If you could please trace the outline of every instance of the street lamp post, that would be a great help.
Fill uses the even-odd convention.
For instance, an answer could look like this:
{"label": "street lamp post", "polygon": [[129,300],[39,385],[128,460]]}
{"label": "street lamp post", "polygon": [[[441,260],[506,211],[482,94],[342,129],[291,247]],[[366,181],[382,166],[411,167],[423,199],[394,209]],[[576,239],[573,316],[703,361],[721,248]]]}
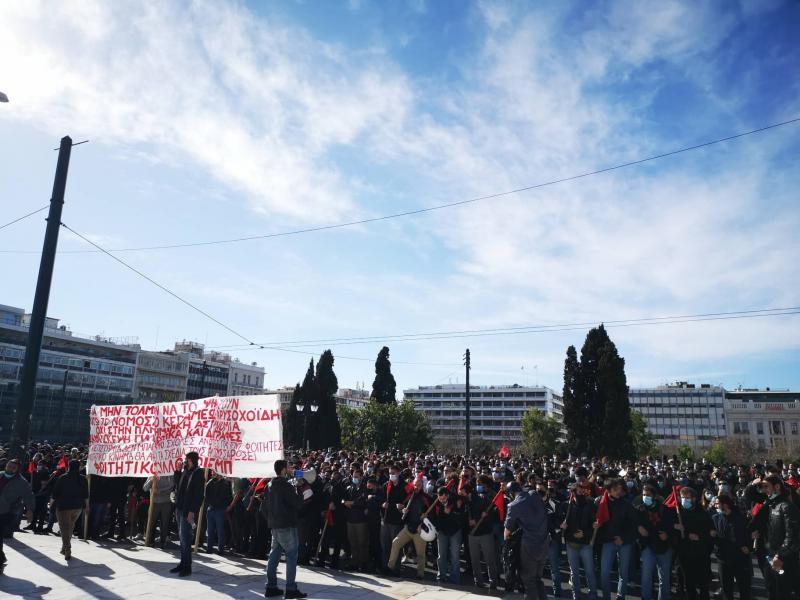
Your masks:
{"label": "street lamp post", "polygon": [[298,409],[304,413],[304,418],[303,439],[302,445],[308,452],[309,448],[310,442],[308,438],[308,418],[309,412],[316,413],[319,407],[318,405],[309,403],[299,403],[296,405]]}

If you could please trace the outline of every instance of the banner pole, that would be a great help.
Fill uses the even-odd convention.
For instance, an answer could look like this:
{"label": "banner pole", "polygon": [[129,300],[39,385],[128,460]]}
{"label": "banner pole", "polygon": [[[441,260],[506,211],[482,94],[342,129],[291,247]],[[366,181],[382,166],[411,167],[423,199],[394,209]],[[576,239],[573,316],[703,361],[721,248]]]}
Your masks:
{"label": "banner pole", "polygon": [[[195,538],[194,551],[197,554],[201,538],[204,511],[205,499],[205,493],[204,498],[201,504],[200,510],[198,515],[196,515],[195,521],[197,525],[197,529]],[[207,483],[209,471],[208,466],[204,470],[204,475],[205,483]],[[205,484],[204,486],[204,492],[205,490]]]}
{"label": "banner pole", "polygon": [[[154,546],[152,538],[153,520],[153,503],[157,485],[157,476],[153,475],[153,480],[150,489],[150,501],[149,505],[145,537],[145,546]],[[160,527],[165,527],[163,522]]]}

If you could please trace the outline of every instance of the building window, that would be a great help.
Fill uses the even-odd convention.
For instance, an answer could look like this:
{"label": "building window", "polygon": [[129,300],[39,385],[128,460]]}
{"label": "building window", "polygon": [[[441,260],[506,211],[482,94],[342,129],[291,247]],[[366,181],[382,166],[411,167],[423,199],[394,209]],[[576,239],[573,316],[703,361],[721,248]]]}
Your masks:
{"label": "building window", "polygon": [[792,422],[791,425],[791,432],[793,435],[797,435],[798,433],[798,422]]}
{"label": "building window", "polygon": [[[756,425],[756,431],[758,435],[764,435],[764,431],[763,422],[757,422]],[[760,442],[760,444],[762,443],[764,442]]]}
{"label": "building window", "polygon": [[780,435],[784,433],[783,432],[782,421],[771,421],[771,433]]}

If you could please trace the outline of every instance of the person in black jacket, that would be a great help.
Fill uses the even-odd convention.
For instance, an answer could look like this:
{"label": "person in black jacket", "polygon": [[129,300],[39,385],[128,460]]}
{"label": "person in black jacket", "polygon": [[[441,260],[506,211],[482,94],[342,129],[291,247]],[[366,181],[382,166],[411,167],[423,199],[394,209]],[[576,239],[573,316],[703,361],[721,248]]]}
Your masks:
{"label": "person in black jacket", "polygon": [[499,555],[493,534],[494,525],[499,518],[496,510],[492,508],[491,502],[494,495],[488,489],[490,481],[485,475],[480,475],[474,490],[470,495],[467,508],[469,517],[468,547],[470,555],[475,586],[480,588],[485,587],[483,570],[481,566],[481,556],[486,564],[489,575],[489,585],[492,590],[497,589],[499,582]]}
{"label": "person in black jacket", "polygon": [[614,479],[609,483],[608,492],[608,500],[609,520],[599,526],[597,538],[601,544],[601,587],[605,600],[611,600],[611,571],[615,561],[619,561],[618,567],[619,577],[616,596],[623,599],[626,595],[629,576],[629,567],[634,544],[636,540],[637,517],[630,501],[626,498],[628,491],[625,482],[621,479]]}
{"label": "person in black jacket", "polygon": [[402,528],[402,515],[398,506],[402,506],[406,497],[406,492],[404,491],[405,483],[400,475],[400,471],[394,464],[389,467],[389,481],[383,486],[386,498],[382,507],[381,537],[382,557],[382,565],[388,565],[392,544]]}
{"label": "person in black jacket", "polygon": [[80,461],[71,459],[68,466],[68,472],[58,478],[54,487],[51,507],[55,507],[62,539],[62,547],[61,552],[67,561],[71,559],[71,541],[76,521],[84,510],[88,511],[89,505],[88,501],[89,495],[88,484],[86,478],[80,474]]}
{"label": "person in black jacket", "polygon": [[546,486],[542,483],[537,484],[537,491],[542,498],[548,518],[548,529],[550,536],[550,543],[548,549],[548,556],[554,597],[560,598],[562,593],[561,560],[563,543],[561,525],[564,521],[566,515],[567,503],[563,501],[555,486],[555,481],[550,481]]}
{"label": "person in black jacket", "polygon": [[384,568],[384,564],[382,561],[382,551],[380,541],[380,530],[381,524],[382,506],[386,498],[382,487],[380,487],[376,478],[371,476],[367,480],[367,521],[369,541],[369,546],[367,567],[370,572],[381,572]]}
{"label": "person in black jacket", "polygon": [[639,546],[641,550],[641,576],[642,600],[652,600],[653,578],[654,572],[658,571],[659,581],[658,600],[667,600],[670,594],[673,550],[672,545],[675,532],[674,527],[675,511],[664,506],[657,487],[647,483],[643,488],[642,495],[635,499],[633,504],[638,520]]}
{"label": "person in black jacket", "polygon": [[438,532],[437,542],[438,546],[438,555],[437,562],[438,572],[437,581],[455,584],[460,584],[460,568],[459,553],[462,541],[462,531],[465,518],[463,503],[456,495],[450,493],[447,487],[443,486],[438,489],[436,506],[433,510],[432,516]]}
{"label": "person in black jacket", "polygon": [[423,477],[420,473],[415,480],[413,488],[404,504],[397,503],[397,509],[401,511],[402,517],[405,524],[393,541],[387,566],[394,574],[401,549],[409,543],[413,543],[417,558],[417,579],[423,579],[425,570],[426,542],[420,537],[419,528],[422,519],[422,515],[429,505],[423,489]]}
{"label": "person in black jacket", "polygon": [[366,485],[363,479],[363,471],[359,468],[355,468],[350,482],[346,487],[344,496],[341,502],[345,509],[348,537],[350,548],[350,569],[365,571],[368,559],[369,541],[369,535],[367,521],[367,495]]}
{"label": "person in black jacket", "polygon": [[703,508],[698,505],[696,491],[690,487],[683,487],[680,491],[680,522],[674,525],[675,529],[681,533],[677,546],[677,554],[683,576],[685,592],[688,600],[708,600],[711,575],[711,553],[716,530],[710,516]]}
{"label": "person in black jacket", "polygon": [[169,571],[184,577],[191,574],[193,533],[196,519],[203,503],[205,482],[203,471],[198,468],[199,455],[195,452],[189,452],[186,456],[184,469],[180,477],[176,492],[176,517],[179,529],[181,559],[179,564]]}
{"label": "person in black jacket", "polygon": [[[298,513],[303,503],[303,499],[287,479],[288,470],[286,460],[277,460],[274,466],[276,476],[269,484],[263,506],[266,506],[268,522],[272,535],[272,543],[267,566],[267,578],[265,597],[283,596],[288,599],[305,598],[307,594],[300,592],[295,581],[299,547],[298,524]],[[286,555],[286,588],[285,593],[277,587],[277,567],[282,553]]]}
{"label": "person in black jacket", "polygon": [[724,600],[734,600],[734,581],[738,587],[740,600],[750,600],[751,595],[752,567],[749,538],[747,534],[747,524],[734,499],[727,495],[720,495],[718,499],[719,507],[719,512],[712,516],[717,534],[716,540],[717,552],[720,568],[720,578],[722,586]]}
{"label": "person in black jacket", "polygon": [[577,600],[581,594],[580,571],[582,566],[589,591],[589,600],[597,600],[597,579],[595,571],[592,547],[590,541],[593,524],[595,520],[595,505],[591,498],[593,484],[584,478],[577,483],[573,496],[567,508],[567,516],[561,525],[567,548],[567,557],[571,573],[571,583],[573,598]]}
{"label": "person in black jacket", "polygon": [[232,500],[232,492],[230,482],[222,477],[220,473],[213,471],[212,478],[206,483],[205,492],[207,551],[210,555],[213,551],[216,542],[219,555],[223,555],[225,547],[225,513]]}
{"label": "person in black jacket", "polygon": [[789,501],[787,487],[778,475],[769,475],[762,482],[761,489],[768,499],[768,519],[766,535],[766,549],[768,553],[766,560],[768,567],[765,571],[766,582],[770,600],[780,600],[789,599],[800,587],[800,509]]}

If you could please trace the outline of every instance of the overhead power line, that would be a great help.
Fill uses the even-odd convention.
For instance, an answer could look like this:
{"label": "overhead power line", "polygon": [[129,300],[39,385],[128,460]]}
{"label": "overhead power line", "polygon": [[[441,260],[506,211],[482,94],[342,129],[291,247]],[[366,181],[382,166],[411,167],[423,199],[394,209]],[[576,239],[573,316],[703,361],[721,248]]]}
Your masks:
{"label": "overhead power line", "polygon": [[[581,330],[588,326],[595,326],[599,323],[612,327],[626,327],[744,319],[771,317],[800,314],[800,306],[792,307],[686,315],[620,320],[605,320],[600,319],[588,322],[529,326],[496,329],[470,330],[362,338],[339,338],[322,340],[266,342],[268,344],[279,344],[284,347],[302,348],[312,344],[328,343],[334,346],[360,344],[411,342],[435,340],[545,333]],[[212,346],[212,349],[241,349],[239,344],[226,346]]]}
{"label": "overhead power line", "polygon": [[[379,216],[313,227],[281,232],[215,240],[111,249],[101,251],[117,253],[189,248],[234,243],[283,237],[343,228],[422,214],[503,197],[572,181],[621,169],[696,150],[800,122],[800,117],[720,138],[623,163],[565,177],[501,192],[431,206]],[[0,250],[0,253],[13,253],[20,254],[37,253],[33,250]],[[102,250],[88,250],[60,251],[63,254],[95,253]]]}
{"label": "overhead power line", "polygon": [[[245,348],[263,350],[271,350],[304,355],[317,354],[308,350],[303,350],[277,347],[272,345],[258,344],[254,342],[249,338],[184,298],[157,281],[100,246],[93,241],[62,222],[60,225],[85,242],[96,248],[100,252],[107,255],[118,263],[193,310],[246,342]],[[393,361],[397,364],[403,364],[425,366],[436,366],[453,367],[453,363],[420,363]],[[350,360],[374,362],[375,358],[343,356],[338,355],[334,358]]]}
{"label": "overhead power line", "polygon": [[[0,230],[5,228],[16,223],[36,214],[45,210],[49,208],[49,204],[36,210],[19,217],[15,219],[0,226]],[[40,251],[31,251],[37,253]]]}

